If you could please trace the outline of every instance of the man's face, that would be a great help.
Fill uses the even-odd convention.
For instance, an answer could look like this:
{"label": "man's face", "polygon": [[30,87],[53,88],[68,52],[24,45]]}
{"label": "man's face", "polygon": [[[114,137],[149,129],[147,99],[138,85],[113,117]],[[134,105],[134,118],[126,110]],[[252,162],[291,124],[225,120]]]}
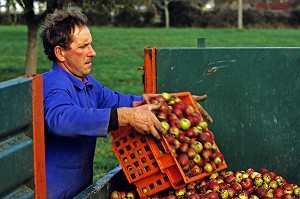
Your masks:
{"label": "man's face", "polygon": [[73,41],[70,45],[70,49],[68,50],[64,50],[63,48],[63,58],[57,62],[60,65],[66,70],[74,75],[79,79],[81,79],[87,75],[90,74],[92,66],[92,62],[91,61],[94,56],[96,56],[96,53],[93,48],[91,44],[92,42],[92,37],[88,27],[85,26],[80,28],[76,26],[75,29],[73,36]]}

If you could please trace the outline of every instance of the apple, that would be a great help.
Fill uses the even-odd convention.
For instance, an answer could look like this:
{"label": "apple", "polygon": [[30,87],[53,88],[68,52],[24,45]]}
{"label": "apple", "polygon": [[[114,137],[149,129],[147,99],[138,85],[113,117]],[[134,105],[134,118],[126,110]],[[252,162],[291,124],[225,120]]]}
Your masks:
{"label": "apple", "polygon": [[110,199],[121,199],[121,195],[119,191],[112,191],[110,195]]}
{"label": "apple", "polygon": [[171,99],[171,95],[170,94],[166,92],[162,92],[161,95],[164,99],[165,101],[169,101]]}
{"label": "apple", "polygon": [[192,142],[190,147],[195,150],[195,152],[199,154],[203,149],[203,144],[202,146],[201,142],[198,141],[194,141]]}
{"label": "apple", "polygon": [[[168,199],[176,199],[176,196],[172,195],[169,195],[165,198]],[[148,198],[147,197],[147,199],[148,199]]]}
{"label": "apple", "polygon": [[248,199],[248,194],[246,190],[243,190],[239,193],[238,194],[239,199]]}
{"label": "apple", "polygon": [[219,184],[215,181],[210,181],[208,187],[208,189],[212,190],[214,192],[219,192],[220,188]]}
{"label": "apple", "polygon": [[212,154],[211,150],[206,149],[202,151],[202,155],[204,159],[210,159],[210,158]]}
{"label": "apple", "polygon": [[267,190],[266,189],[262,187],[258,187],[255,192],[256,192],[256,195],[260,198],[265,198],[267,193]]}
{"label": "apple", "polygon": [[169,122],[163,121],[161,121],[161,124],[165,131],[169,131],[170,127],[171,126],[167,123]]}
{"label": "apple", "polygon": [[226,176],[225,181],[226,183],[231,184],[233,182],[234,182],[235,177],[232,175],[228,175],[230,176]]}
{"label": "apple", "polygon": [[205,172],[209,173],[213,171],[213,168],[211,164],[207,162],[206,164],[205,162],[204,168],[203,168]]}
{"label": "apple", "polygon": [[188,199],[201,199],[199,195],[196,193],[192,193],[188,195]]}
{"label": "apple", "polygon": [[299,198],[300,198],[300,186],[299,188],[298,186],[294,188],[293,191],[294,195]]}
{"label": "apple", "polygon": [[195,113],[195,110],[193,106],[189,104],[188,103],[184,109],[184,113],[188,116],[191,115]]}
{"label": "apple", "polygon": [[172,126],[170,127],[169,128],[169,133],[175,136],[175,137],[179,137],[178,136],[180,132],[179,128],[175,127],[177,126]]}
{"label": "apple", "polygon": [[180,121],[180,127],[182,130],[186,130],[190,128],[191,126],[191,124],[189,120],[185,118],[181,118]]}
{"label": "apple", "polygon": [[195,157],[196,153],[197,154],[195,150],[191,148],[189,148],[187,152],[188,156],[191,158]]}
{"label": "apple", "polygon": [[156,115],[157,118],[161,121],[163,121],[167,119],[167,115],[168,115],[166,110],[162,110],[164,111],[159,111]]}
{"label": "apple", "polygon": [[259,172],[263,175],[264,174],[269,172],[268,169],[264,168],[261,168]]}
{"label": "apple", "polygon": [[269,198],[273,198],[274,196],[274,189],[269,189],[267,192],[266,197]]}
{"label": "apple", "polygon": [[269,183],[271,181],[271,177],[268,172],[266,174],[265,172],[262,176],[262,177],[264,181],[264,182]]}
{"label": "apple", "polygon": [[283,189],[279,188],[275,188],[277,189],[274,189],[274,194],[273,192],[274,196],[274,197],[278,198],[282,198],[282,197],[284,194]]}
{"label": "apple", "polygon": [[176,190],[175,191],[175,196],[179,198],[184,196],[186,194],[186,190],[185,187],[181,187],[183,188],[180,188]]}
{"label": "apple", "polygon": [[246,173],[248,173],[250,175],[254,172],[256,171],[252,168],[248,168],[246,171]]}
{"label": "apple", "polygon": [[189,149],[189,145],[186,143],[182,143],[180,147],[180,151],[183,153],[187,153],[188,149]]}
{"label": "apple", "polygon": [[181,144],[178,139],[174,139],[174,145],[176,150],[180,148]]}
{"label": "apple", "polygon": [[228,194],[231,199],[235,194],[235,190],[233,188],[229,187],[228,189],[227,187]]}
{"label": "apple", "polygon": [[260,177],[255,177],[254,180],[254,184],[258,187],[262,186],[263,182],[263,179]]}
{"label": "apple", "polygon": [[271,180],[269,184],[270,188],[275,189],[278,187],[278,184],[276,180]]}
{"label": "apple", "polygon": [[206,197],[209,199],[219,199],[220,198],[218,193],[214,192],[210,192],[206,194]]}
{"label": "apple", "polygon": [[178,155],[177,159],[180,164],[180,165],[184,166],[188,164],[189,159],[187,154],[185,153],[180,154]]}
{"label": "apple", "polygon": [[195,136],[196,134],[193,128],[190,128],[186,130],[186,136],[190,138],[196,137]]}
{"label": "apple", "polygon": [[250,194],[249,199],[259,199],[259,197],[255,195],[251,195]]}
{"label": "apple", "polygon": [[293,188],[292,184],[287,183],[283,185],[282,188],[285,194],[292,194],[293,192]]}
{"label": "apple", "polygon": [[275,179],[277,175],[277,174],[273,172],[269,172],[269,174],[271,178],[271,180],[275,180]]}
{"label": "apple", "polygon": [[176,119],[174,119],[170,120],[169,118],[170,122],[169,120],[169,124],[172,128],[173,126],[179,128],[180,128],[180,122],[178,118]]}
{"label": "apple", "polygon": [[235,192],[236,193],[240,192],[242,190],[242,186],[237,182],[233,182],[231,185],[231,188],[233,188]]}
{"label": "apple", "polygon": [[186,105],[187,104],[182,101],[178,101],[173,104],[173,109],[178,109],[182,110],[185,109]]}
{"label": "apple", "polygon": [[126,192],[124,191],[120,191],[121,199],[125,199],[126,197]]}
{"label": "apple", "polygon": [[179,119],[183,118],[183,113],[181,109],[177,108],[173,108],[173,112]]}
{"label": "apple", "polygon": [[246,190],[252,187],[253,186],[253,182],[252,179],[248,178],[244,178],[240,181],[242,182],[240,183],[244,190],[245,188]]}
{"label": "apple", "polygon": [[201,161],[201,157],[199,153],[198,155],[197,152],[193,158],[194,162],[197,164]]}
{"label": "apple", "polygon": [[204,121],[200,121],[202,122],[199,122],[199,126],[203,129],[207,129],[208,127],[208,123]]}

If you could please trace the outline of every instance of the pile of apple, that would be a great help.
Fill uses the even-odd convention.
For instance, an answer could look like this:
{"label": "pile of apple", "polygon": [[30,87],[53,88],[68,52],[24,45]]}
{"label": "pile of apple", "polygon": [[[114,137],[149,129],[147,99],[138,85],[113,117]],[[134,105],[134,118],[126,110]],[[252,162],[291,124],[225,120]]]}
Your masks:
{"label": "pile of apple", "polygon": [[245,171],[241,170],[234,171],[222,171],[218,173],[214,173],[200,181],[189,183],[184,187],[176,190],[172,189],[161,192],[150,197],[147,199],[230,199],[228,198],[237,199],[300,199],[300,189],[299,185],[287,183],[283,177],[273,172],[263,168],[258,171],[250,168]]}
{"label": "pile of apple", "polygon": [[208,124],[202,118],[199,112],[195,110],[194,106],[183,101],[179,97],[171,95],[168,93],[163,93],[149,99],[150,104],[161,104],[160,109],[154,111],[154,113],[161,123],[167,133],[165,136],[167,142],[168,142],[170,151],[177,160],[181,167],[185,175],[189,178],[203,173],[209,173],[214,172],[218,167],[224,163],[224,158],[222,154],[218,149],[216,144],[214,141],[214,135],[208,128]]}
{"label": "pile of apple", "polygon": [[[210,174],[209,176],[201,180],[186,184],[185,186],[176,190],[174,189],[169,189],[153,195],[149,197],[141,198],[142,199],[231,199],[281,199],[300,199],[300,185],[288,183],[282,176],[278,175],[274,172],[270,171],[265,168],[260,169],[258,172],[251,168],[250,168],[245,171],[241,170],[233,171],[222,171]],[[122,197],[119,198],[111,197],[111,199],[121,199]]]}

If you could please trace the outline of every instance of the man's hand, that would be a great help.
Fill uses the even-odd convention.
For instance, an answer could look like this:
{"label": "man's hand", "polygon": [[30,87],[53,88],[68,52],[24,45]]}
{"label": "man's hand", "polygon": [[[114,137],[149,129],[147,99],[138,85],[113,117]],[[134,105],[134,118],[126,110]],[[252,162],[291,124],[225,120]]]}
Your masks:
{"label": "man's hand", "polygon": [[150,104],[146,104],[144,105],[132,108],[118,108],[118,118],[119,126],[125,126],[129,125],[135,129],[138,132],[142,134],[147,134],[151,133],[156,139],[161,139],[159,132],[163,134],[166,134],[166,132],[157,118],[152,111],[152,110],[156,110],[160,108],[160,105]]}
{"label": "man's hand", "polygon": [[199,103],[200,101],[204,101],[207,97],[207,95],[200,96],[192,95],[192,97],[196,106],[198,109],[201,115],[203,115],[211,124],[213,121],[213,120],[209,114],[207,112]]}

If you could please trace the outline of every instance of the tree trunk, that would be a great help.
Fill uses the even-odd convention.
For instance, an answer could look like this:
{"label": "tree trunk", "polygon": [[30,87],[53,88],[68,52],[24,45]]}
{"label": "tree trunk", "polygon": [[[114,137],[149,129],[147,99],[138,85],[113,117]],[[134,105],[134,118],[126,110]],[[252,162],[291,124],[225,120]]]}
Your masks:
{"label": "tree trunk", "polygon": [[37,72],[37,63],[38,45],[38,33],[39,25],[32,23],[28,26],[27,42],[28,40],[27,48],[26,57],[25,74],[36,74]]}
{"label": "tree trunk", "polygon": [[243,29],[243,0],[238,0],[238,28],[239,30]]}
{"label": "tree trunk", "polygon": [[164,5],[165,19],[165,27],[168,28],[170,27],[170,21],[169,14],[169,10],[168,6],[169,2],[168,0],[164,0]]}

